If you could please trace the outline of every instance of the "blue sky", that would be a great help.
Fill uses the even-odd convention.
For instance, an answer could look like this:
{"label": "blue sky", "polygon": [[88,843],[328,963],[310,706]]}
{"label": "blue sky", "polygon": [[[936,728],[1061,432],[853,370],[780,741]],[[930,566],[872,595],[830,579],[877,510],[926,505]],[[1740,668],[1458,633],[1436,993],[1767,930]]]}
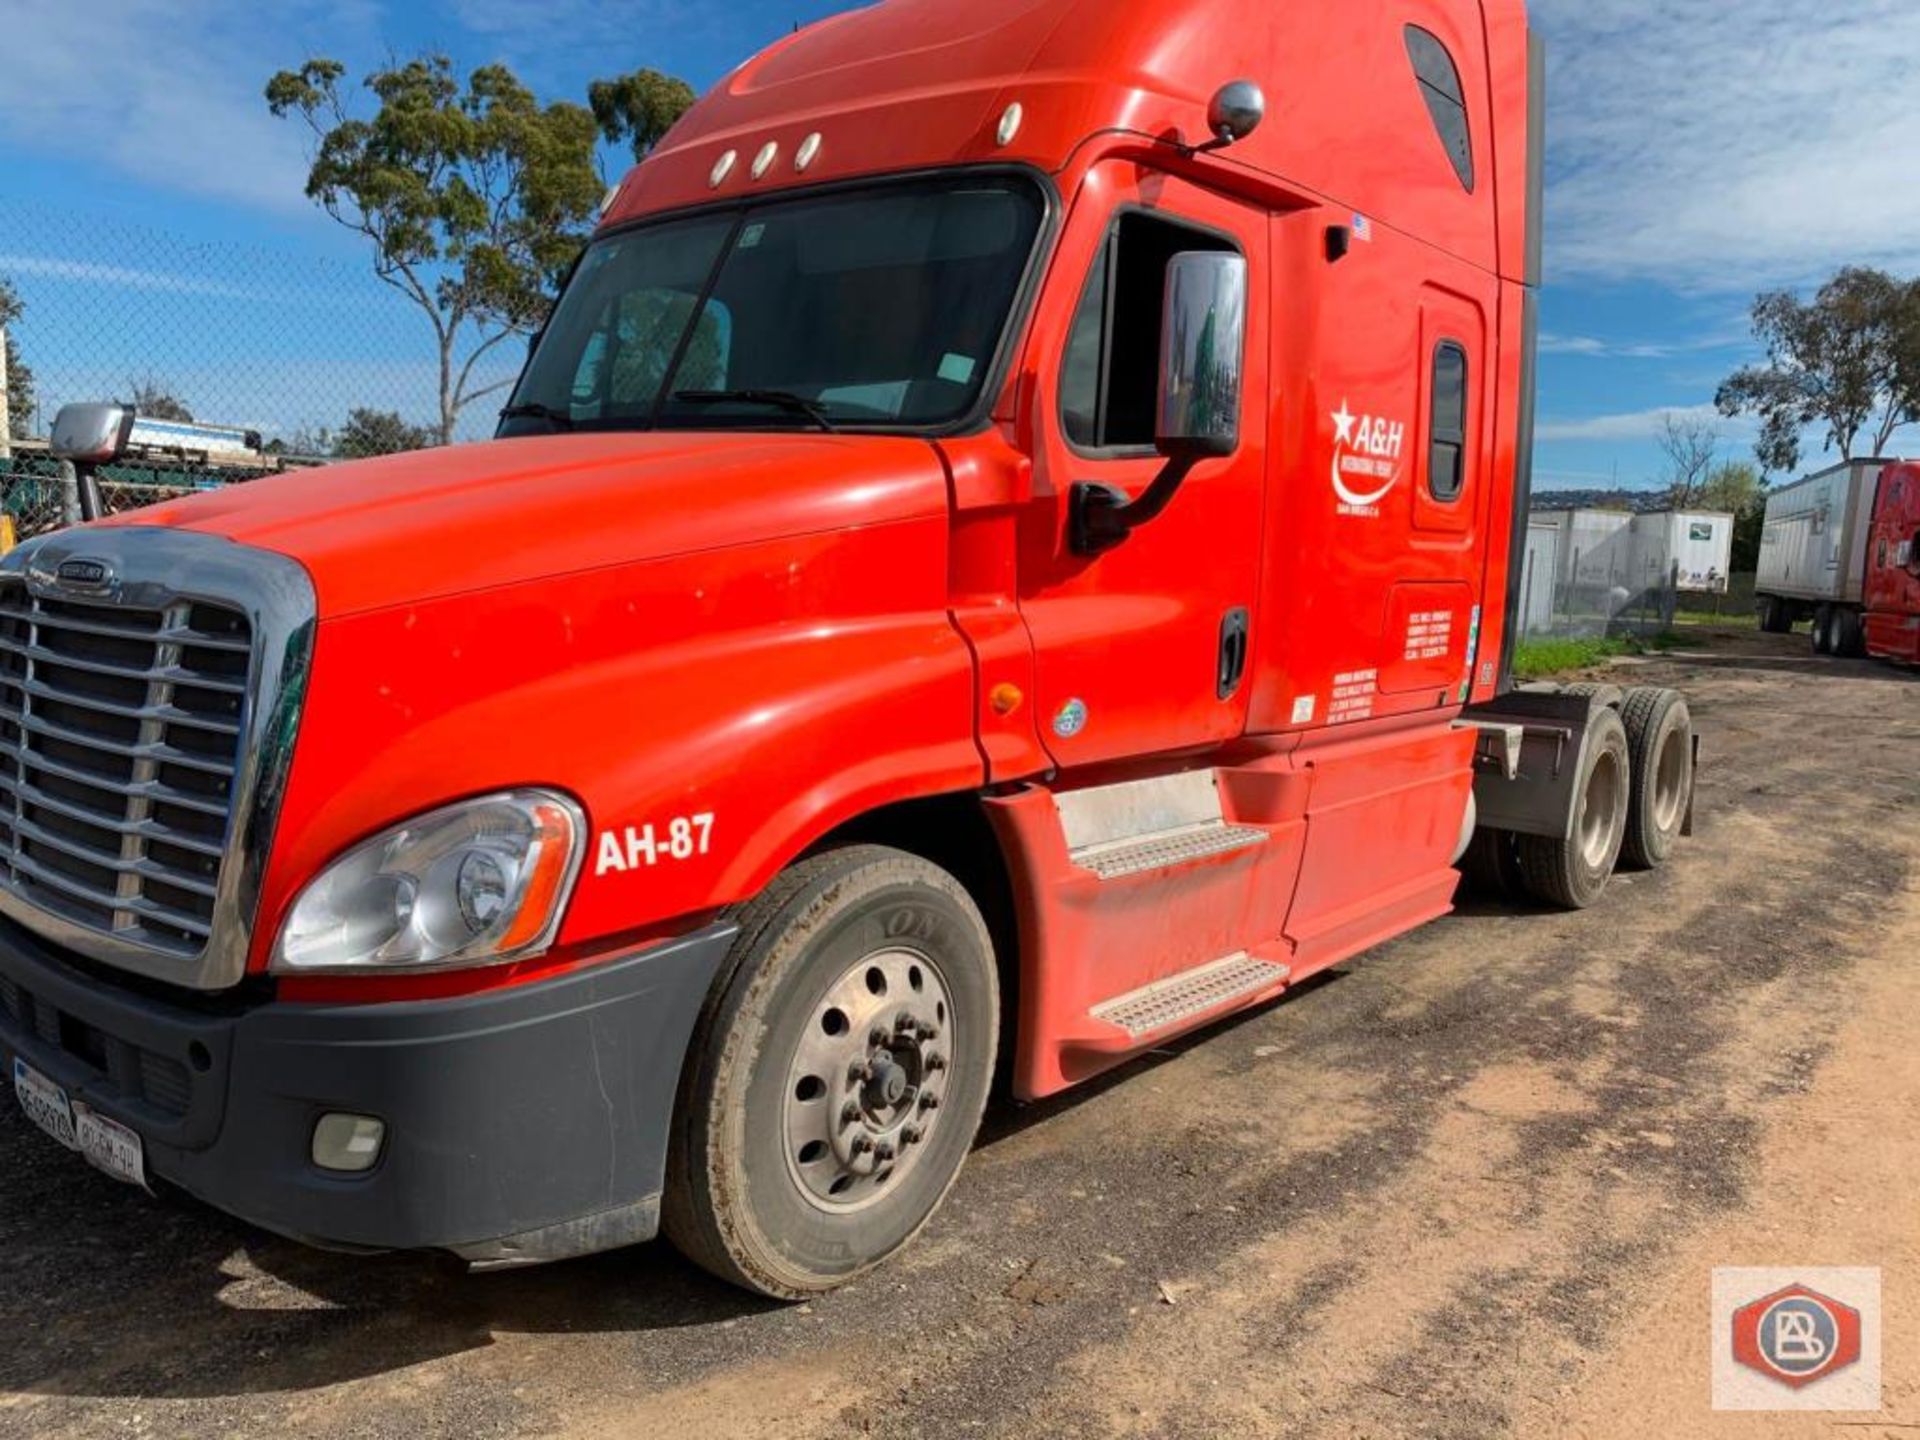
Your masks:
{"label": "blue sky", "polygon": [[[1751,353],[1744,311],[1756,288],[1808,285],[1850,260],[1920,270],[1920,112],[1906,98],[1910,60],[1920,53],[1920,4],[1912,0],[1536,0],[1532,10],[1551,47],[1548,285],[1544,298],[1538,484],[1651,484],[1660,468],[1651,437],[1665,412],[1708,413],[1716,382]],[[505,59],[544,96],[581,98],[588,80],[645,64],[679,73],[705,88],[743,57],[799,24],[845,7],[825,0],[736,0],[724,5],[673,0],[427,0],[90,0],[10,0],[0,81],[0,197],[57,217],[99,217],[192,238],[311,252],[352,268],[363,255],[304,200],[302,133],[266,114],[259,89],[270,72],[318,53],[344,59],[356,74],[390,57],[440,49],[464,66]],[[1723,422],[1727,453],[1747,454],[1752,427]]]}

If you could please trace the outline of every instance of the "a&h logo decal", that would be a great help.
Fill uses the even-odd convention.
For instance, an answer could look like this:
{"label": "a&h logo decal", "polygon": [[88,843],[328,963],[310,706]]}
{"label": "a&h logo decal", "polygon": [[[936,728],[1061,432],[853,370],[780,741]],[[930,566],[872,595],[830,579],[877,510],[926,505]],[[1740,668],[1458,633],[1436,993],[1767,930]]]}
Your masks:
{"label": "a&h logo decal", "polygon": [[1341,515],[1378,516],[1380,503],[1392,491],[1401,478],[1406,437],[1406,424],[1378,417],[1352,414],[1344,398],[1340,408],[1332,414],[1335,430],[1332,472],[1332,485],[1339,502],[1337,510]]}

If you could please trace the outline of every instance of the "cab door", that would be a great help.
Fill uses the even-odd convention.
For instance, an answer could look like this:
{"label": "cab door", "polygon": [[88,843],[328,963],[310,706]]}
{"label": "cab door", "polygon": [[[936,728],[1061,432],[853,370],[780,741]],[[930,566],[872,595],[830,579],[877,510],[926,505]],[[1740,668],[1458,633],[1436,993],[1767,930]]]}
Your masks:
{"label": "cab door", "polygon": [[[1033,393],[1034,485],[1020,516],[1018,594],[1035,649],[1036,710],[1043,741],[1062,768],[1215,744],[1239,736],[1245,728],[1252,647],[1264,511],[1269,284],[1266,213],[1131,163],[1106,162],[1089,171],[1057,251],[1033,337],[1038,382]],[[1101,554],[1076,554],[1071,531],[1073,486],[1094,483],[1138,499],[1165,465],[1153,447],[1166,268],[1173,256],[1192,251],[1239,253],[1248,266],[1247,324],[1237,449],[1196,465],[1165,511]]]}

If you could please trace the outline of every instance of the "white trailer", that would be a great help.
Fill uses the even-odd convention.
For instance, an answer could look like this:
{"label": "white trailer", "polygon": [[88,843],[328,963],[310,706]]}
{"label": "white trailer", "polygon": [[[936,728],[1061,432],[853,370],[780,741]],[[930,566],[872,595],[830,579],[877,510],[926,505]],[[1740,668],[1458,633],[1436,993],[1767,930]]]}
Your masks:
{"label": "white trailer", "polygon": [[1862,595],[1866,557],[1880,475],[1890,460],[1878,458],[1845,462],[1774,490],[1768,501],[1756,581],[1756,603],[1764,630],[1783,634],[1804,618],[1814,620],[1813,646],[1818,653],[1863,654]]}
{"label": "white trailer", "polygon": [[1671,582],[1680,591],[1717,594],[1727,593],[1735,519],[1730,513],[1697,511],[1663,511],[1633,516],[1633,550],[1637,589],[1661,587]]}
{"label": "white trailer", "polygon": [[1536,516],[1530,520],[1524,555],[1521,586],[1520,625],[1522,634],[1538,634],[1550,631],[1554,623],[1559,527]]}

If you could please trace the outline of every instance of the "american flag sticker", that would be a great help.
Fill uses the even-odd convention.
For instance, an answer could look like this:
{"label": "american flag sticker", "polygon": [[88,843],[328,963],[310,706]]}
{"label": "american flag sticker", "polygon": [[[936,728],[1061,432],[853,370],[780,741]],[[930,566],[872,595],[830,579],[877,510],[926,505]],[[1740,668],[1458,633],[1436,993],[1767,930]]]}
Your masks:
{"label": "american flag sticker", "polygon": [[1373,235],[1370,221],[1366,216],[1357,213],[1353,216],[1351,228],[1353,237],[1358,242],[1371,242]]}

